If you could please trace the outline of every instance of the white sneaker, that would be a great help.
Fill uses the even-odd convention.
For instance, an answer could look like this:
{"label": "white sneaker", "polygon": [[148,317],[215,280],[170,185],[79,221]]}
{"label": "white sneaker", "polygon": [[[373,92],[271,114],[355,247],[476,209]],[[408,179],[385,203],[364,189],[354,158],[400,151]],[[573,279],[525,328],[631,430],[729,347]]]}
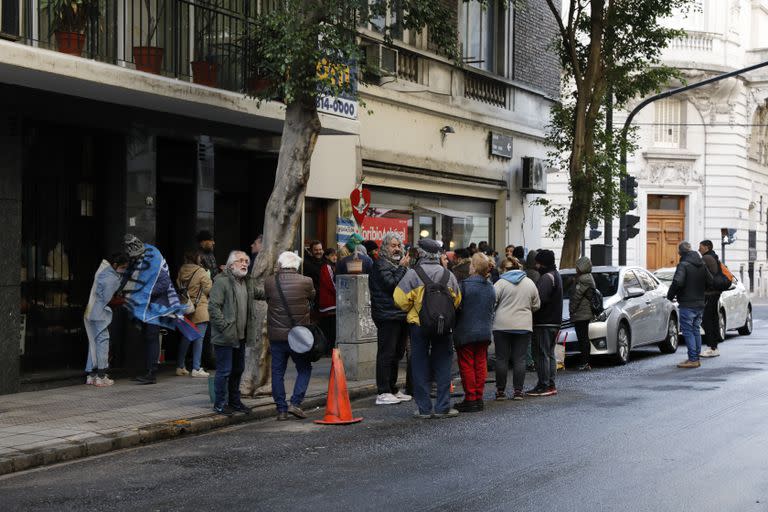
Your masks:
{"label": "white sneaker", "polygon": [[412,396],[404,393],[402,391],[398,391],[394,396],[400,401],[402,402],[406,402],[412,400]]}
{"label": "white sneaker", "polygon": [[718,349],[716,347],[715,349],[707,348],[707,349],[703,351],[700,355],[700,357],[708,358],[715,357],[719,356],[720,354]]}
{"label": "white sneaker", "polygon": [[96,376],[92,375],[89,374],[86,379],[85,385],[94,385],[97,378]]}
{"label": "white sneaker", "polygon": [[376,399],[376,405],[388,405],[397,404],[401,401],[394,395],[390,393],[385,393],[383,394],[379,394]]}
{"label": "white sneaker", "polygon": [[176,371],[176,375],[179,376],[185,376],[189,375],[189,371],[184,368],[178,368],[177,366]]}
{"label": "white sneaker", "polygon": [[94,384],[94,386],[99,387],[103,387],[112,386],[115,382],[107,376],[106,375],[103,377],[96,377]]}
{"label": "white sneaker", "polygon": [[193,369],[191,373],[191,377],[209,377],[209,373],[207,372],[201,367],[200,369],[196,370]]}

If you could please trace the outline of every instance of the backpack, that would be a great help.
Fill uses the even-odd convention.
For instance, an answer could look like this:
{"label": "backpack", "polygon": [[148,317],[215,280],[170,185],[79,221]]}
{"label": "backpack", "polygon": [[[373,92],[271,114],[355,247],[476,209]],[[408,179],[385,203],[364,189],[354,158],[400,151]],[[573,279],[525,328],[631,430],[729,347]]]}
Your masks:
{"label": "backpack", "polygon": [[733,283],[734,277],[730,271],[723,263],[718,260],[718,272],[713,276],[712,280],[712,284],[711,289],[719,291],[725,291],[729,289]]}
{"label": "backpack", "polygon": [[453,297],[447,285],[451,275],[449,271],[444,268],[442,278],[438,281],[431,281],[422,267],[418,266],[414,269],[424,285],[424,290],[421,308],[419,312],[419,320],[421,328],[429,334],[439,336],[445,336],[451,333],[456,324],[456,314]]}
{"label": "backpack", "polygon": [[590,305],[593,316],[597,317],[604,311],[604,307],[603,302],[604,298],[602,293],[595,287],[591,288],[592,292],[590,295],[589,300]]}

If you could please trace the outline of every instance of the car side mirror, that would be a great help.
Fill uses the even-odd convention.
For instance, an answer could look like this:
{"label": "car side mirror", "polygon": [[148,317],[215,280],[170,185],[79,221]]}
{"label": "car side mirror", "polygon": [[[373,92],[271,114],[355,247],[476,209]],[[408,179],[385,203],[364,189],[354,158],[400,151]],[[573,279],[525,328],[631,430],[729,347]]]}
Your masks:
{"label": "car side mirror", "polygon": [[642,288],[636,287],[630,287],[626,289],[625,294],[625,298],[628,299],[635,298],[643,296],[645,292]]}

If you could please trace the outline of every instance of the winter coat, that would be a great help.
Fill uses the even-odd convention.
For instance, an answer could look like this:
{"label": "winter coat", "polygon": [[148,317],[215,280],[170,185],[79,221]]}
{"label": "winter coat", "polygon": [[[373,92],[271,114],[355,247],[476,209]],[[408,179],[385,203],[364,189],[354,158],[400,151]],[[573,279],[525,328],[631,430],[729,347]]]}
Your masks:
{"label": "winter coat", "polygon": [[[372,270],[373,266],[373,260],[368,256],[364,254],[358,254],[358,259],[362,260],[362,274],[370,274]],[[336,270],[337,275],[345,274],[349,274],[347,266],[349,262],[353,259],[355,255],[353,254],[342,259],[337,263]]]}
{"label": "winter coat", "polygon": [[[425,287],[414,268],[408,270],[394,291],[394,302],[401,310],[407,312],[407,323],[414,325],[420,325],[419,316],[422,305]],[[447,285],[454,300],[454,307],[458,308],[462,301],[460,288],[455,276],[443,267],[438,260],[424,259],[418,263],[430,279],[434,281],[440,280],[444,274],[442,272],[449,272],[449,280]]]}
{"label": "winter coat", "polygon": [[554,268],[542,274],[536,284],[541,304],[540,309],[534,313],[533,320],[534,326],[549,327],[555,327],[559,328],[562,322],[563,294],[561,277],[558,271]]}
{"label": "winter coat", "polygon": [[457,263],[451,270],[458,281],[460,282],[468,278],[470,274],[470,270],[471,258],[464,258],[457,261]]}
{"label": "winter coat", "polygon": [[396,305],[393,296],[395,289],[408,270],[407,267],[396,264],[385,258],[382,257],[374,262],[371,274],[369,276],[369,285],[371,305],[371,316],[374,321],[401,321],[406,319],[406,313]]}
{"label": "winter coat", "polygon": [[319,312],[329,314],[335,313],[336,307],[336,297],[335,274],[333,266],[328,263],[326,263],[321,266],[319,281],[318,304]]}
{"label": "winter coat", "polygon": [[590,301],[593,291],[596,286],[594,279],[591,273],[592,269],[591,260],[585,256],[577,260],[575,266],[577,273],[575,280],[575,285],[571,294],[569,302],[569,308],[570,320],[574,322],[579,321],[587,321],[593,319],[593,315]]}
{"label": "winter coat", "polygon": [[[227,269],[218,275],[213,282],[209,297],[208,310],[211,329],[211,341],[212,345],[239,347],[240,340],[237,331],[237,321],[238,309],[235,285],[235,276]],[[248,294],[248,303],[250,304],[253,298],[249,289]],[[248,326],[246,320],[246,331]]]}
{"label": "winter coat", "polygon": [[[702,255],[702,260],[707,269],[713,277],[720,272],[720,263],[718,255],[712,250]],[[709,288],[705,291],[705,295],[710,296],[718,296],[722,293],[720,290],[716,290]]]}
{"label": "winter coat", "polygon": [[303,274],[312,279],[315,290],[319,293],[320,285],[320,274],[321,270],[324,265],[324,261],[323,258],[318,259],[313,257],[308,251],[305,251],[305,256],[303,260]]}
{"label": "winter coat", "polygon": [[210,275],[209,277],[212,279],[217,276],[221,272],[217,264],[214,252],[213,251],[209,252],[200,251],[201,262],[201,266],[205,269],[209,271]]}
{"label": "winter coat", "polygon": [[533,319],[532,315],[540,308],[539,295],[535,284],[520,270],[512,270],[501,275],[499,280],[493,285],[495,292],[495,313],[492,330],[497,331],[532,331]]}
{"label": "winter coat", "polygon": [[535,283],[537,283],[540,277],[540,272],[536,269],[535,258],[538,251],[532,250],[527,253],[525,264],[525,268],[526,276],[530,279]]}
{"label": "winter coat", "polygon": [[454,330],[454,342],[456,347],[481,341],[490,342],[492,336],[491,328],[495,306],[496,296],[493,285],[486,279],[480,276],[473,275],[459,283],[462,300],[461,308],[457,311],[457,318]]}
{"label": "winter coat", "polygon": [[[310,315],[310,302],[315,298],[315,291],[311,278],[302,275],[292,269],[282,269],[265,280],[265,293],[268,304],[268,325],[270,341],[287,341],[289,332],[293,325],[307,325],[311,324]],[[280,279],[280,284],[288,306],[287,311],[276,285],[276,279]]]}
{"label": "winter coat", "polygon": [[668,290],[667,299],[672,301],[676,296],[680,307],[699,309],[703,309],[705,304],[705,292],[712,284],[712,276],[704,265],[701,257],[697,251],[688,251],[681,257],[681,261],[678,264],[671,284]]}
{"label": "winter coat", "polygon": [[115,271],[108,261],[103,259],[95,274],[87,305],[84,316],[85,320],[96,324],[109,325],[112,319],[112,309],[107,305],[111,300],[120,287],[122,279],[122,275]]}
{"label": "winter coat", "polygon": [[189,263],[185,263],[180,269],[177,277],[176,284],[179,289],[187,288],[187,294],[193,304],[199,295],[199,300],[196,305],[194,313],[188,316],[189,320],[196,324],[209,321],[208,304],[209,302],[208,297],[211,291],[213,283],[206,270],[201,266]]}

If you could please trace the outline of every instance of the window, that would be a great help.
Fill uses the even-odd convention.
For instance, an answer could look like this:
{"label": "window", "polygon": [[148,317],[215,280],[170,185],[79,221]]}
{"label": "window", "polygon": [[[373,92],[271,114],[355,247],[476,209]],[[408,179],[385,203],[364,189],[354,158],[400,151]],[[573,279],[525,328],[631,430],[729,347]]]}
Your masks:
{"label": "window", "polygon": [[648,273],[644,271],[635,271],[635,273],[641,282],[643,287],[646,291],[651,291],[657,288],[659,283]]}
{"label": "window", "polygon": [[460,10],[459,29],[462,48],[462,56],[465,63],[471,66],[504,76],[512,69],[508,61],[511,57],[511,45],[512,8],[508,6],[506,0],[488,0],[485,6],[476,0],[461,3]]}
{"label": "window", "polygon": [[[389,36],[393,39],[402,41],[415,46],[416,34],[412,31],[404,30],[403,26],[404,10],[400,1],[395,0],[386,4],[386,12],[372,15],[369,23],[366,28],[379,33],[384,34],[385,30],[389,30]],[[374,4],[372,0],[369,4]]]}
{"label": "window", "polygon": [[634,273],[635,272],[630,271],[626,271],[623,277],[623,288],[625,292],[630,288],[642,288],[637,278]]}
{"label": "window", "polygon": [[0,0],[0,33],[16,36],[20,36],[20,4],[19,0]]}
{"label": "window", "polygon": [[655,107],[654,132],[654,145],[661,147],[679,148],[684,147],[683,135],[684,115],[684,103],[679,100],[673,99],[664,99],[654,103]]}

